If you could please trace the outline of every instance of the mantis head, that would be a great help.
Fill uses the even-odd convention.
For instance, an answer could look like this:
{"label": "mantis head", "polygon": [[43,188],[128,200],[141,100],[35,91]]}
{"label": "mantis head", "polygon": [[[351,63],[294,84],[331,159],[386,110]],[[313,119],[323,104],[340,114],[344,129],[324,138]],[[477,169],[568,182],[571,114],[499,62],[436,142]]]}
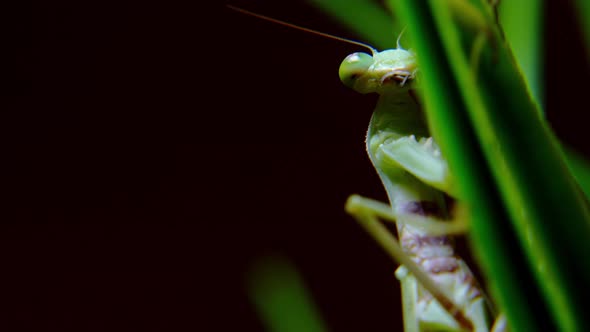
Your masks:
{"label": "mantis head", "polygon": [[356,91],[364,94],[373,92],[382,93],[396,89],[400,90],[410,85],[414,79],[417,68],[415,56],[411,51],[400,48],[378,52],[373,50],[373,55],[361,52],[354,53],[346,57],[340,65],[339,74],[341,81],[347,86],[352,88]]}

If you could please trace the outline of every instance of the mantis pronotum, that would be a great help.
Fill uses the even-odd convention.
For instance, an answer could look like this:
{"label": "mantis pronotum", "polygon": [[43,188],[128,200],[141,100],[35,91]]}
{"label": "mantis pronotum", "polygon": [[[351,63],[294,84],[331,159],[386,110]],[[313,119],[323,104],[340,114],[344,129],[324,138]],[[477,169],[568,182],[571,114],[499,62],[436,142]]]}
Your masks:
{"label": "mantis pronotum", "polygon": [[[391,206],[355,195],[351,196],[346,203],[346,209],[383,247],[396,261],[402,264],[395,273],[402,285],[404,328],[406,332],[436,331],[459,331],[463,330],[490,331],[488,313],[483,295],[467,265],[454,252],[450,235],[464,232],[466,224],[462,219],[451,220],[447,206],[449,196],[453,194],[452,181],[445,161],[430,134],[415,93],[415,79],[417,66],[414,54],[398,45],[396,49],[379,52],[367,45],[297,26],[230,6],[234,10],[273,22],[327,37],[348,42],[368,48],[372,54],[353,53],[344,60],[340,68],[340,77],[343,83],[361,93],[380,93],[380,98],[372,117],[366,139],[368,154],[386,188]],[[379,222],[379,218],[396,223],[400,242]],[[498,331],[504,329],[504,319],[499,319],[492,330]]]}

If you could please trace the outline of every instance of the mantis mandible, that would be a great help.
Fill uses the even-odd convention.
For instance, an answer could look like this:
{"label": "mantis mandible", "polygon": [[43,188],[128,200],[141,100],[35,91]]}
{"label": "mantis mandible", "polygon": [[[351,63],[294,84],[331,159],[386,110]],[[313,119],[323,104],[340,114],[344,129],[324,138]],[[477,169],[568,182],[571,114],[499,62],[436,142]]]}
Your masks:
{"label": "mantis mandible", "polygon": [[[463,218],[452,218],[448,204],[454,194],[452,177],[436,143],[430,135],[416,92],[416,73],[418,69],[415,54],[401,47],[398,39],[397,48],[380,52],[368,45],[298,26],[231,6],[227,6],[234,10],[269,21],[368,48],[372,55],[357,52],[350,55],[342,62],[339,73],[342,83],[361,93],[378,93],[380,97],[370,122],[366,140],[368,154],[387,191],[390,205],[356,195],[349,196],[345,208],[388,253],[395,261],[402,264],[395,273],[401,283],[404,326],[405,332],[446,331],[490,331],[489,312],[482,292],[465,262],[454,253],[451,235],[465,232],[467,225]],[[399,239],[397,240],[378,219],[396,223]],[[501,315],[492,327],[492,331],[505,331],[505,321]]]}

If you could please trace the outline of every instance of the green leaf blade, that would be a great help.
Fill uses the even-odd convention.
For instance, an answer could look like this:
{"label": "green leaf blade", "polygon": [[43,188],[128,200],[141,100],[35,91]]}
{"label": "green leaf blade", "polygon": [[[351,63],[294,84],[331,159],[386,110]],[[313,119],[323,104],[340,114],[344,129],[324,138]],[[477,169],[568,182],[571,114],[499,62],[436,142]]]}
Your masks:
{"label": "green leaf blade", "polygon": [[277,332],[297,332],[302,331],[319,332],[328,331],[321,317],[307,290],[299,273],[291,263],[282,257],[266,257],[254,263],[247,277],[247,291],[268,331]]}

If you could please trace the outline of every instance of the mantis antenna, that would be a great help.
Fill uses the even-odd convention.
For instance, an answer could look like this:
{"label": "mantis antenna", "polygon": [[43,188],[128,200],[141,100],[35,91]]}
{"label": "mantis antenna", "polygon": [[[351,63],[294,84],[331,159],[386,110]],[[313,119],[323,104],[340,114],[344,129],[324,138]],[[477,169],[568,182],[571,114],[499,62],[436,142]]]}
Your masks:
{"label": "mantis antenna", "polygon": [[[379,53],[376,49],[364,43],[345,38],[303,27],[290,23],[273,18],[263,15],[259,14],[237,7],[230,5],[226,5],[228,8],[247,15],[251,16],[274,23],[292,28],[298,30],[304,31],[313,34],[318,35],[323,37],[348,43],[360,46],[369,49],[373,55]],[[398,39],[398,46],[399,44],[399,37]]]}

